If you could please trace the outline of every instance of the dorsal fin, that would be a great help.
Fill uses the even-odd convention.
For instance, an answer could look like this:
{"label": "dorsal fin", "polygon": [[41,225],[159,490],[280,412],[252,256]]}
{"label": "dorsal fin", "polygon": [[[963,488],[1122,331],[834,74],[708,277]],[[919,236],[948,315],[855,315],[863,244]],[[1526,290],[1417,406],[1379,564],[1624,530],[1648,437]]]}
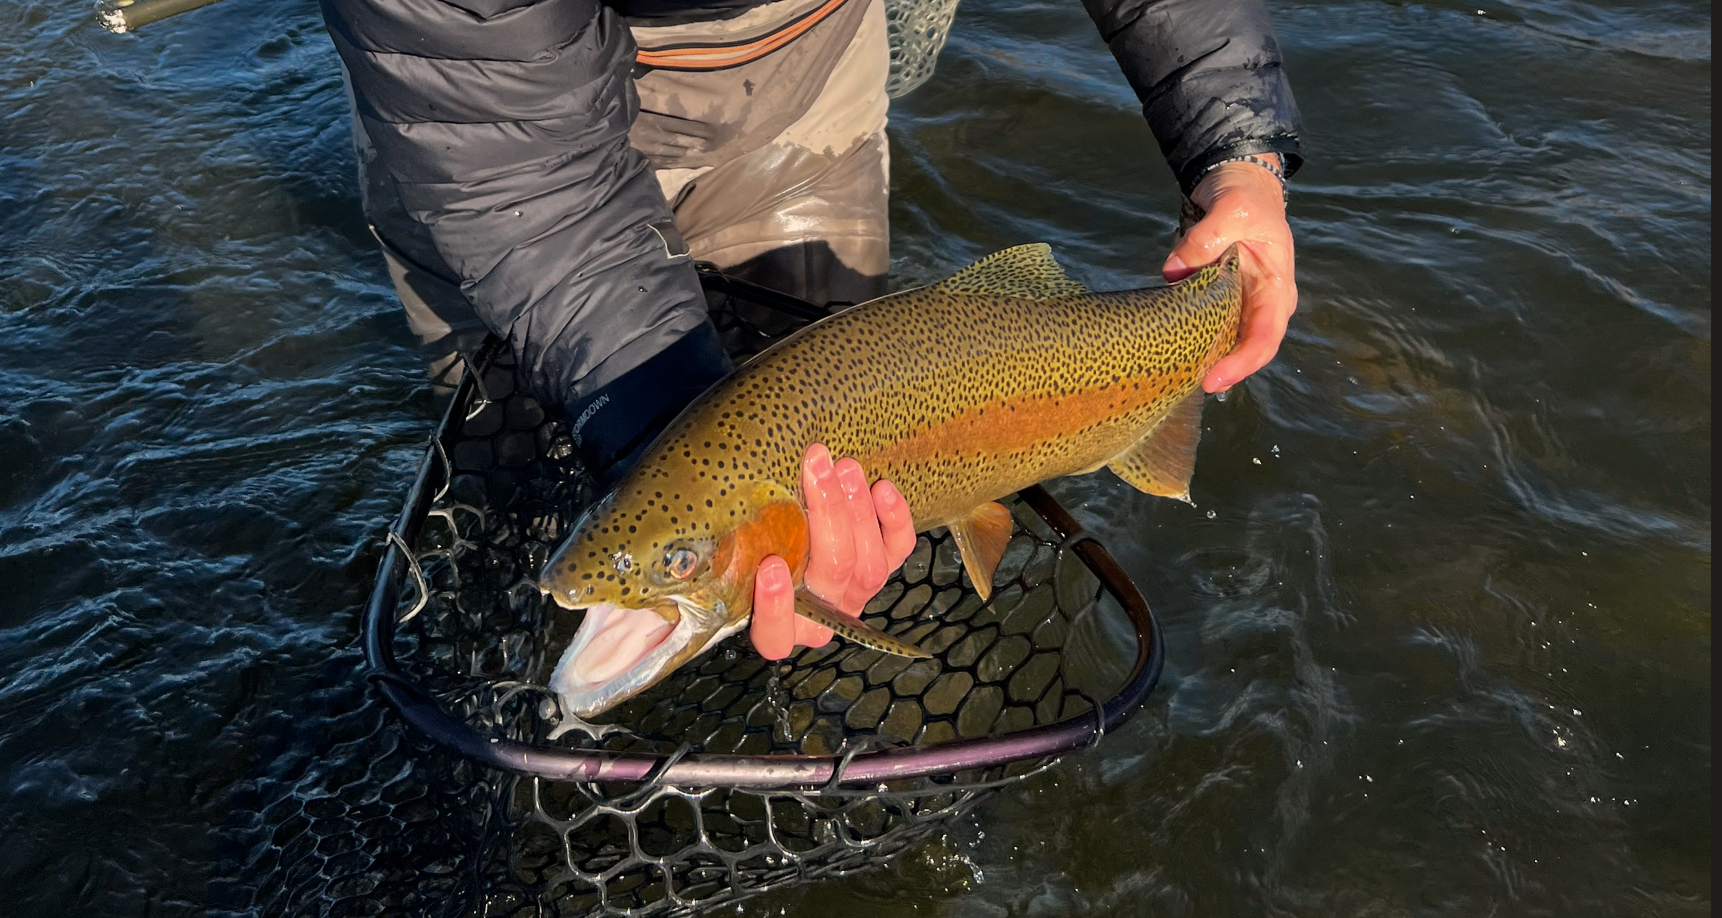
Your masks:
{"label": "dorsal fin", "polygon": [[1067,277],[1052,255],[1050,247],[1042,242],[1005,249],[983,258],[930,288],[954,294],[1006,296],[1027,299],[1042,299],[1087,293],[1086,288]]}

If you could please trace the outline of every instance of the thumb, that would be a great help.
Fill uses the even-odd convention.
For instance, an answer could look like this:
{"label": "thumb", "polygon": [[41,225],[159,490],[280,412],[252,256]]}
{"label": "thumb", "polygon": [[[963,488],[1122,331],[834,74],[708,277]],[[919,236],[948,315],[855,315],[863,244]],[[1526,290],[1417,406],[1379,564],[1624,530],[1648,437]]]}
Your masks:
{"label": "thumb", "polygon": [[1169,255],[1162,267],[1163,279],[1169,283],[1179,281],[1194,271],[1183,259],[1180,246]]}
{"label": "thumb", "polygon": [[783,659],[793,652],[796,643],[795,623],[797,619],[793,611],[793,578],[786,561],[776,556],[769,556],[761,562],[755,578],[753,610],[750,631],[751,640],[760,655],[769,660]]}
{"label": "thumb", "polygon": [[1221,220],[1211,215],[1194,225],[1180,237],[1162,267],[1163,278],[1168,282],[1177,282],[1198,270],[1217,261],[1228,247],[1237,240],[1235,234],[1228,231]]}

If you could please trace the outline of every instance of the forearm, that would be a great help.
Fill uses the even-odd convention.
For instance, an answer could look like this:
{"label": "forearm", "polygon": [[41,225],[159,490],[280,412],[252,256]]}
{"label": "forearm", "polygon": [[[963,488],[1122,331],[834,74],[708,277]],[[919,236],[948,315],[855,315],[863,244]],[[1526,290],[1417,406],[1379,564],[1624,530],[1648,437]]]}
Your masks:
{"label": "forearm", "polygon": [[634,45],[618,17],[589,0],[544,0],[473,10],[437,1],[324,0],[325,18],[353,82],[357,114],[410,215],[428,229],[437,250],[487,326],[514,345],[523,385],[546,404],[565,404],[609,382],[704,322],[704,303],[689,257],[667,248],[654,224],[667,227],[671,218],[650,167],[626,140],[637,106],[630,77]]}
{"label": "forearm", "polygon": [[1283,68],[1279,46],[1261,0],[1083,0],[1086,7],[1141,102],[1147,120],[1186,194],[1191,192],[1209,165],[1243,153],[1272,152],[1284,156],[1288,175],[1301,163],[1299,142],[1300,118]]}

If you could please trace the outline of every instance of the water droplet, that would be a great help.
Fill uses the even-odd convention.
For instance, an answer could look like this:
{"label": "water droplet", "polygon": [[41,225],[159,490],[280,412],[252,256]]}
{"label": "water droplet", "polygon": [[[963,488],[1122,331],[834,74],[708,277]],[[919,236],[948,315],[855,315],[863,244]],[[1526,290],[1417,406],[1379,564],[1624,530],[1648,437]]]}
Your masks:
{"label": "water droplet", "polygon": [[1217,512],[1213,510],[1208,510],[1205,515],[1207,519],[1212,520],[1217,518]]}

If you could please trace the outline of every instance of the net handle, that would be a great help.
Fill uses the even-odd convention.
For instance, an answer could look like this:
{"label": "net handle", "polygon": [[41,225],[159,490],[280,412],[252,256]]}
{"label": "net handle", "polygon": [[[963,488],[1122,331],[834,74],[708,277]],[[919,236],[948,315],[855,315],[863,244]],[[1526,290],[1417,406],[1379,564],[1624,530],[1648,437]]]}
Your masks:
{"label": "net handle", "polygon": [[[928,746],[901,747],[849,756],[690,754],[664,768],[671,756],[546,747],[483,735],[449,713],[400,670],[393,649],[396,621],[394,613],[410,557],[401,546],[412,545],[436,495],[447,486],[448,466],[437,458],[450,452],[478,388],[477,377],[488,368],[503,344],[492,338],[465,373],[432,443],[428,445],[404,507],[388,533],[376,583],[364,612],[362,640],[370,680],[409,726],[436,744],[483,766],[554,780],[637,782],[652,779],[672,785],[761,789],[811,789],[892,782],[1059,755],[1088,745],[1119,725],[1144,702],[1159,680],[1164,660],[1160,625],[1140,591],[1101,543],[1087,535],[1063,507],[1038,484],[1018,494],[1094,574],[1130,617],[1137,634],[1137,654],[1130,673],[1116,693],[1092,712],[1024,731]],[[815,305],[774,293],[772,300],[787,300],[802,317],[828,314]],[[720,290],[735,280],[702,271],[702,284]]]}

